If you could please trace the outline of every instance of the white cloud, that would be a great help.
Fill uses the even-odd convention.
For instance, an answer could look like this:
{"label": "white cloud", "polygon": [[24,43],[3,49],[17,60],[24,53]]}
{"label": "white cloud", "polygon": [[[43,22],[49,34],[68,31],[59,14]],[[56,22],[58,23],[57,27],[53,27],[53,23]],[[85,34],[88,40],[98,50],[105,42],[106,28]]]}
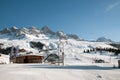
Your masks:
{"label": "white cloud", "polygon": [[119,5],[120,5],[120,2],[116,2],[116,3],[111,4],[107,6],[105,12],[108,12],[112,10]]}

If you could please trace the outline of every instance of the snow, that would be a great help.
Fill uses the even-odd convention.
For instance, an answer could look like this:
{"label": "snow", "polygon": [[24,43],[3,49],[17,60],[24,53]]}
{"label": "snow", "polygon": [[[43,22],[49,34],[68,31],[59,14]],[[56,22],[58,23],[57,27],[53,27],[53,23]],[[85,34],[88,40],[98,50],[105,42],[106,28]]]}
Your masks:
{"label": "snow", "polygon": [[[95,42],[81,41],[77,41],[73,39],[70,39],[66,40],[61,40],[62,45],[64,45],[63,50],[64,48],[65,58],[69,58],[80,59],[84,62],[90,62],[88,61],[92,62],[93,58],[97,58],[106,59],[106,62],[108,62],[110,53],[106,53],[107,54],[109,55],[105,55],[105,54],[104,52],[104,55],[100,55],[99,53],[97,54],[98,53],[94,54],[95,53],[91,54],[93,53],[88,54],[84,54],[83,51],[89,49],[99,47],[104,48],[108,47],[106,48],[113,48],[113,47],[103,42]],[[0,39],[0,42],[4,44],[2,47],[3,48],[5,48],[13,46],[19,46],[20,49],[24,49],[28,51],[26,52],[30,52],[31,51],[36,54],[40,54],[39,53],[38,49],[32,48],[30,46],[29,42],[32,41],[44,43],[45,45],[50,47],[51,48],[55,50],[49,52],[58,54],[57,50],[58,48],[58,44],[60,44],[59,39],[50,39],[44,35],[45,36],[44,38],[40,37],[34,37],[36,36],[26,34],[26,38],[22,39],[18,40],[20,39],[8,40],[10,39]],[[41,36],[43,36],[42,33]]]}
{"label": "snow", "polygon": [[[58,44],[62,44],[60,46],[64,46],[63,49],[64,49],[65,57],[65,64],[63,67],[62,64],[59,66],[56,64],[49,64],[45,63],[39,64],[10,64],[9,61],[9,57],[10,56],[1,54],[0,61],[1,65],[0,66],[0,79],[3,80],[119,80],[120,78],[120,69],[118,69],[118,61],[119,57],[117,56],[112,56],[110,55],[114,53],[103,52],[101,53],[99,52],[83,53],[84,50],[95,48],[97,47],[102,48],[115,48],[103,42],[97,42],[81,41],[77,41],[73,39],[63,40],[62,39],[60,43],[59,40],[60,39],[52,39],[43,34],[39,34],[37,37],[33,35],[25,34],[25,37],[22,39],[15,39],[9,40],[7,37],[7,35],[0,36],[1,37],[0,42],[4,44],[1,48],[5,48],[13,46],[19,46],[20,49],[24,49],[28,51],[28,52],[31,51],[35,54],[40,54],[39,52],[38,49],[32,48],[30,46],[29,42],[32,41],[44,43],[45,45],[50,47],[50,48],[54,49],[53,51],[49,51],[50,53],[54,53],[58,54],[57,49],[58,51]],[[105,61],[107,63],[93,63],[94,58],[95,59],[101,59]],[[45,54],[45,52],[44,52],[40,53],[43,54]],[[117,68],[112,68],[115,66]],[[3,65],[1,64],[4,63]],[[61,48],[63,47],[59,47]],[[20,54],[22,54],[21,52]]]}
{"label": "snow", "polygon": [[19,29],[15,26],[11,27],[14,29]]}
{"label": "snow", "polygon": [[[60,66],[59,67],[57,63],[55,64],[44,63],[40,64],[41,63],[35,64],[36,63],[32,64],[6,64],[0,65],[0,79],[3,80],[68,80],[66,79],[71,80],[119,80],[120,78],[120,69],[118,69],[117,59],[115,58],[118,56],[111,56],[111,62],[107,63],[92,63],[91,61],[94,56],[96,56],[99,58],[105,57],[103,58],[107,59],[108,55],[99,55],[99,53],[95,54],[91,53],[90,54],[86,53],[88,54],[82,54],[78,57],[79,59],[72,57],[65,57],[65,65],[60,64]],[[9,62],[9,56],[7,55],[3,55],[2,53],[2,56],[0,58],[0,62],[2,61],[10,63]],[[113,68],[114,66],[115,63],[115,68]],[[116,63],[115,61],[116,59]]]}
{"label": "snow", "polygon": [[9,64],[9,56],[7,55],[1,54],[0,59],[0,64]]}
{"label": "snow", "polygon": [[0,79],[3,80],[119,80],[120,76],[119,77],[120,73],[120,69],[116,68],[114,68],[110,65],[112,64],[107,63],[93,64],[84,64],[86,63],[82,64],[82,63],[77,64],[77,61],[73,60],[75,61],[74,63],[76,64],[70,63],[72,64],[67,64],[64,66],[57,66],[57,63],[56,65],[40,64],[12,64],[0,65]]}

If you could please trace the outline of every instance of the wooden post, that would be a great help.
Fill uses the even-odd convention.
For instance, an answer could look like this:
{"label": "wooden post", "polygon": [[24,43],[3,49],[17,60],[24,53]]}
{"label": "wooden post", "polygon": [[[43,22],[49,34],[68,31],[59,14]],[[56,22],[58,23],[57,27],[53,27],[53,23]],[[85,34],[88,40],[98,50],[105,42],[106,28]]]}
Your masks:
{"label": "wooden post", "polygon": [[63,44],[63,48],[62,57],[62,61],[64,67],[64,42]]}
{"label": "wooden post", "polygon": [[60,53],[59,50],[60,52],[59,45],[58,43],[58,67],[60,65],[59,62],[60,59],[59,58]]}
{"label": "wooden post", "polygon": [[64,51],[62,54],[62,61],[64,67]]}
{"label": "wooden post", "polygon": [[58,67],[60,64],[60,46],[61,40],[59,36],[59,38],[58,49]]}
{"label": "wooden post", "polygon": [[120,68],[120,60],[118,60],[118,68]]}

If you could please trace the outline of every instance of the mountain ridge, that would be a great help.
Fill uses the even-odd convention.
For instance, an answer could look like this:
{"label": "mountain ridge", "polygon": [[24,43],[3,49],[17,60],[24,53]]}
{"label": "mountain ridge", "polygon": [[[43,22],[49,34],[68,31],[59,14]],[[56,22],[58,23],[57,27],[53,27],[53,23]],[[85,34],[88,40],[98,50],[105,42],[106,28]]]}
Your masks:
{"label": "mountain ridge", "polygon": [[[41,54],[46,55],[46,53],[52,54],[55,53],[53,54],[58,54],[58,50],[60,52],[64,51],[65,55],[65,58],[70,58],[79,59],[83,58],[80,56],[85,54],[82,52],[85,50],[91,50],[97,48],[103,48],[101,49],[108,48],[113,48],[117,49],[116,48],[112,46],[107,43],[103,42],[95,42],[83,40],[79,40],[78,36],[73,34],[67,34],[62,31],[58,31],[53,34],[54,31],[53,31],[47,27],[43,27],[43,29],[42,30],[37,28],[33,26],[34,27],[26,28],[19,28],[15,27],[3,29],[3,31],[0,31],[0,42],[2,45],[1,49],[5,50],[13,46],[15,46],[13,47],[19,46],[19,50],[23,50],[27,52],[20,52],[19,55],[28,54],[26,53],[33,52],[30,54]],[[43,50],[42,50],[38,47],[34,47],[33,48],[34,44],[40,45],[38,43],[44,44]],[[11,54],[9,53],[7,52],[7,54]],[[33,42],[33,44],[30,43]],[[59,47],[60,49],[60,50],[58,49]],[[2,51],[1,52],[2,54]],[[109,56],[109,53],[108,54]]]}
{"label": "mountain ridge", "polygon": [[7,28],[4,29],[0,31],[0,35],[5,35],[15,37],[16,39],[19,38],[19,37],[27,34],[28,35],[33,35],[37,37],[41,34],[43,34],[47,36],[47,37],[54,38],[67,39],[71,39],[69,38],[77,40],[82,40],[84,39],[80,39],[77,35],[73,34],[67,34],[62,31],[57,31],[55,32],[51,30],[48,26],[44,26],[40,29],[36,27],[33,26],[28,28],[22,27],[23,28],[18,28],[14,26],[13,27]]}
{"label": "mountain ridge", "polygon": [[[27,35],[34,35],[35,37],[39,37],[40,34],[41,36],[41,34],[46,36],[50,38],[53,38],[58,39],[56,38],[63,39],[74,39],[80,41],[84,41],[85,39],[79,37],[78,35],[74,34],[70,33],[72,34],[68,34],[63,31],[56,31],[56,32],[51,30],[48,26],[44,26],[40,29],[34,26],[27,28],[25,27],[19,28],[15,26],[7,28],[5,28],[2,30],[0,30],[0,35],[5,35],[10,37],[11,35],[13,39],[13,37],[16,39],[21,39],[25,37]],[[108,39],[104,37],[100,37],[95,40],[93,41],[98,42],[108,42],[112,43],[115,42],[110,39]],[[85,41],[89,41],[91,40],[87,40]]]}

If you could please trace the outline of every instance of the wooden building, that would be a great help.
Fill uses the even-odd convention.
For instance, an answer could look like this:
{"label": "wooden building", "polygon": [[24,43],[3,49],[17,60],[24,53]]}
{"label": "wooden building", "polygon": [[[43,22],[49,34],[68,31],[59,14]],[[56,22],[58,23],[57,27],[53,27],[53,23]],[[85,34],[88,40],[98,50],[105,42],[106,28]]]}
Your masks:
{"label": "wooden building", "polygon": [[18,53],[20,52],[19,46],[15,46],[17,47],[13,46],[11,47],[10,58],[10,64],[11,62],[16,63],[42,63],[44,58],[45,57],[41,54],[34,54],[28,53],[30,54],[26,53],[23,52],[23,54]]}
{"label": "wooden building", "polygon": [[10,62],[17,63],[42,63],[44,58],[45,57],[38,55],[20,55],[22,56],[18,56],[14,58],[10,59]]}

